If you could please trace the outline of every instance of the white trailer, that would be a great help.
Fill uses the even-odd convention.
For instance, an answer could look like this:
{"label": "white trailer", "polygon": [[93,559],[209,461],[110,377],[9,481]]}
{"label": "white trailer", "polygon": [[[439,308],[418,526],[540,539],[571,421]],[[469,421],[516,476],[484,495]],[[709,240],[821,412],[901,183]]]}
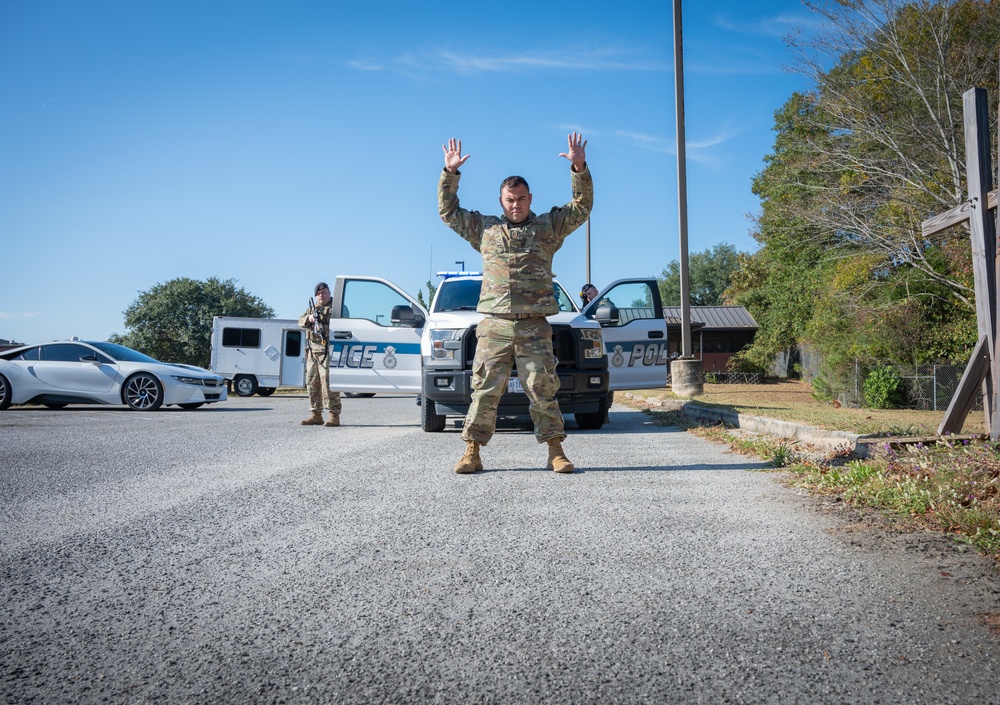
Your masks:
{"label": "white trailer", "polygon": [[246,397],[254,395],[269,396],[280,386],[304,388],[305,354],[304,332],[293,319],[275,319],[217,316],[213,320],[210,369],[230,382],[235,394]]}

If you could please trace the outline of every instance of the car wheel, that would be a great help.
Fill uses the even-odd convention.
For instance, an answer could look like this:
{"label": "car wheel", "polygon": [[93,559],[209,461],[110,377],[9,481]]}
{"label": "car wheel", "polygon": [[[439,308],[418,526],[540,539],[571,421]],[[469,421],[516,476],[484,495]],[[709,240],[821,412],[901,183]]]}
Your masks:
{"label": "car wheel", "polygon": [[580,429],[589,430],[598,430],[603,427],[607,417],[609,407],[608,398],[604,397],[601,401],[597,412],[589,413],[578,413],[573,415]]}
{"label": "car wheel", "polygon": [[8,380],[5,376],[0,375],[0,410],[5,410],[11,405],[12,399],[12,389]]}
{"label": "car wheel", "polygon": [[249,397],[254,395],[258,390],[258,384],[255,376],[243,375],[239,375],[234,378],[234,389],[238,396]]}
{"label": "car wheel", "polygon": [[163,402],[163,388],[158,379],[151,374],[142,372],[134,375],[126,380],[123,389],[123,400],[131,409],[141,411],[152,411],[160,408]]}
{"label": "car wheel", "polygon": [[183,403],[178,405],[181,409],[188,410],[192,410],[197,409],[204,405],[205,402],[197,402],[195,403]]}
{"label": "car wheel", "polygon": [[375,393],[352,393],[344,392],[343,396],[347,398],[371,398],[375,396]]}
{"label": "car wheel", "polygon": [[436,403],[424,396],[421,405],[421,426],[423,431],[428,432],[442,432],[446,425],[446,416],[436,414]]}
{"label": "car wheel", "polygon": [[276,390],[276,388],[262,387],[257,388],[257,394],[263,397],[267,397],[273,394]]}

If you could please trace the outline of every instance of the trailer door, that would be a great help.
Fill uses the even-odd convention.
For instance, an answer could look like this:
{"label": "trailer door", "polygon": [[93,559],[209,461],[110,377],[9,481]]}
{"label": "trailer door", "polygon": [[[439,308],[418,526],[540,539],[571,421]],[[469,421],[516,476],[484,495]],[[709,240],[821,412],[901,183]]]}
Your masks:
{"label": "trailer door", "polygon": [[421,369],[420,340],[426,312],[415,300],[390,282],[381,278],[339,276],[333,294],[333,314],[330,325],[330,388],[335,391],[365,393],[419,393],[421,389]]}
{"label": "trailer door", "polygon": [[291,387],[305,387],[304,364],[305,360],[304,351],[303,331],[297,328],[283,330],[283,337],[280,376],[280,385]]}

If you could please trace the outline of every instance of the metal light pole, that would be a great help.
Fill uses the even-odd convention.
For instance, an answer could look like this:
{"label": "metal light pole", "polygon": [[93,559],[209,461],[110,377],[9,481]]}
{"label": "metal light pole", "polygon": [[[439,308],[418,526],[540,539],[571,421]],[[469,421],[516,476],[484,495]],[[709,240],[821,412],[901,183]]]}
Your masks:
{"label": "metal light pole", "polygon": [[681,0],[673,0],[676,127],[680,264],[681,336],[681,358],[671,362],[671,384],[673,392],[680,396],[696,396],[703,393],[701,361],[694,359],[692,350],[689,290],[687,204],[686,187],[686,159],[684,101],[682,22]]}
{"label": "metal light pole", "polygon": [[461,271],[465,271],[465,262],[463,261],[455,261],[455,264],[461,265],[460,270]]}

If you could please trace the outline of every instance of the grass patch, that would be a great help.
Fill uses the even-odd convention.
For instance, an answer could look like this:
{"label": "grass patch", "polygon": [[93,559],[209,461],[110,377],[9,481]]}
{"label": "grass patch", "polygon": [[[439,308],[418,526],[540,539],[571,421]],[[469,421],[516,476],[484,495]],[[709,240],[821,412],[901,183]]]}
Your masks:
{"label": "grass patch", "polygon": [[895,449],[887,446],[874,451],[872,457],[850,462],[840,468],[815,464],[800,464],[792,468],[794,485],[805,488],[812,492],[837,495],[850,504],[878,508],[889,514],[915,521],[922,526],[955,535],[996,558],[1000,558],[1000,448],[987,441],[950,442],[943,441],[927,445],[917,444]]}
{"label": "grass patch", "polygon": [[[837,408],[832,403],[815,400],[811,385],[797,380],[768,380],[762,384],[704,384],[704,393],[690,400],[698,405],[746,414],[799,423],[830,430],[839,430],[866,435],[934,435],[944,416],[944,408],[937,411],[922,411],[903,409],[891,409]],[[634,396],[651,401],[681,401],[669,388],[631,391]],[[971,412],[961,433],[972,434],[985,432],[982,412]]]}

